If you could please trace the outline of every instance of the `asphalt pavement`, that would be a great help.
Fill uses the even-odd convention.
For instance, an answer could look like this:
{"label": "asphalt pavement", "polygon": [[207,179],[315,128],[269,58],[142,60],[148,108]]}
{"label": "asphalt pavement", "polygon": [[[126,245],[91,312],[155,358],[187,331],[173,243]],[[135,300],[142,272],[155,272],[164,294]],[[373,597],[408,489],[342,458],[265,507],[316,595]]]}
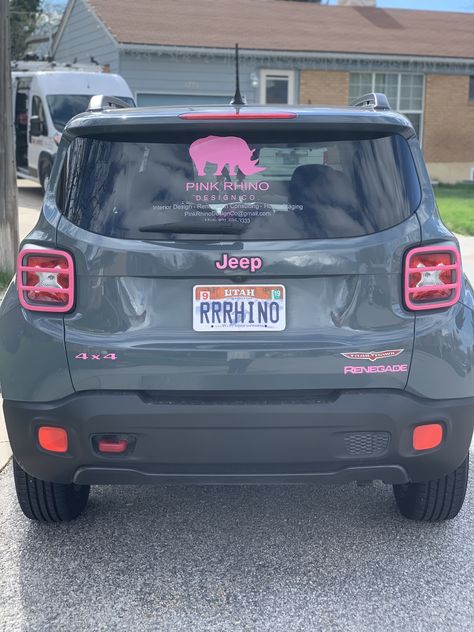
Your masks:
{"label": "asphalt pavement", "polygon": [[0,472],[0,632],[153,631],[389,632],[471,632],[474,628],[474,486],[471,482],[465,506],[456,520],[434,525],[408,522],[397,514],[390,486],[377,483],[371,486],[271,487],[94,487],[86,513],[73,523],[56,525],[35,524],[23,517],[16,503],[10,463]]}
{"label": "asphalt pavement", "polygon": [[38,631],[155,631],[304,631],[345,632],[472,631],[474,627],[474,547],[472,533],[474,506],[472,487],[462,514],[453,522],[431,525],[412,523],[398,516],[389,486],[255,487],[94,487],[87,512],[73,523],[60,525],[40,525],[27,521],[16,507],[10,464],[0,476],[0,593],[3,602],[0,629]]}

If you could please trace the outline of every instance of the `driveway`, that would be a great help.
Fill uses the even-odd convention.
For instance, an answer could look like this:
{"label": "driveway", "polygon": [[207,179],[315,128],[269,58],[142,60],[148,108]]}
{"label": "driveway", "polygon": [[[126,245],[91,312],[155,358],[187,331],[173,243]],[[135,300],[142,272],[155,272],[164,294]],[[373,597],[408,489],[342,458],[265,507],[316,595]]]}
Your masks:
{"label": "driveway", "polygon": [[[118,631],[212,631],[405,632],[471,632],[474,628],[474,487],[472,483],[462,513],[453,522],[431,525],[413,524],[397,515],[390,487],[382,484],[311,487],[93,487],[88,511],[72,524],[40,525],[25,520],[16,504],[10,463],[0,474],[0,632],[23,630],[30,632],[102,630]],[[474,237],[460,240],[469,274],[474,281]],[[40,203],[39,193],[28,188],[20,193],[21,205]]]}

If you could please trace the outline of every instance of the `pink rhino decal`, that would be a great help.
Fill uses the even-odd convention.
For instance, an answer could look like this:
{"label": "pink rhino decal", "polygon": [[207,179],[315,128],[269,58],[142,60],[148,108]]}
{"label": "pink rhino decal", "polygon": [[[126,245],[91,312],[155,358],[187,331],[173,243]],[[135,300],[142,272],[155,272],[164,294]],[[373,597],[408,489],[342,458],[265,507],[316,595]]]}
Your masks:
{"label": "pink rhino decal", "polygon": [[230,175],[236,175],[236,168],[237,166],[244,175],[251,175],[265,170],[267,168],[255,166],[258,160],[252,160],[252,156],[255,150],[251,150],[244,139],[237,137],[229,136],[225,137],[211,136],[207,136],[192,143],[189,149],[190,154],[196,168],[199,176],[204,176],[207,162],[218,165],[214,175],[218,176],[222,174],[222,170],[226,164],[228,166]]}

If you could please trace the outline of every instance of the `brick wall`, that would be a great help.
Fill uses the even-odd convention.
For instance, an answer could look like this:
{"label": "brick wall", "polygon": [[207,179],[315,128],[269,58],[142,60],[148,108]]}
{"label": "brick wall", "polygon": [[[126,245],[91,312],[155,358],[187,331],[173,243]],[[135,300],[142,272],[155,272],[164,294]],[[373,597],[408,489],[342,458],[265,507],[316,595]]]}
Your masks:
{"label": "brick wall", "polygon": [[[470,178],[470,169],[474,166],[474,103],[468,101],[469,76],[460,75],[426,75],[425,80],[424,126],[423,133],[423,150],[430,175],[433,179],[448,182],[454,182]],[[300,74],[300,87],[299,102],[303,104],[324,105],[344,105],[348,104],[349,82],[349,73],[345,72],[302,70]]]}
{"label": "brick wall", "polygon": [[469,77],[462,75],[427,75],[425,79],[425,103],[424,116],[423,149],[427,163],[474,163],[474,103],[468,101]]}
{"label": "brick wall", "polygon": [[345,72],[303,70],[300,74],[300,93],[299,102],[302,104],[325,105],[347,105],[348,101],[349,87],[349,73]]}

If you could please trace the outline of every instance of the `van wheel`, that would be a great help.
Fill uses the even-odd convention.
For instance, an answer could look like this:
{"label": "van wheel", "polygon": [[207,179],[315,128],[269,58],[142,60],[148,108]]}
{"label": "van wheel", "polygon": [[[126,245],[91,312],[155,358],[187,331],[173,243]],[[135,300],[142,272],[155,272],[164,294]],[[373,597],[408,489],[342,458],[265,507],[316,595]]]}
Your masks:
{"label": "van wheel", "polygon": [[46,482],[31,476],[24,471],[14,458],[13,460],[14,478],[18,502],[25,516],[32,520],[51,523],[56,522],[70,521],[80,515],[87,503],[90,489],[88,485],[63,484]]}
{"label": "van wheel", "polygon": [[469,466],[469,454],[464,461],[454,472],[439,479],[418,483],[411,483],[393,486],[395,498],[400,513],[408,519],[427,522],[433,522],[446,520],[454,518],[461,510],[465,497],[467,487]]}
{"label": "van wheel", "polygon": [[44,194],[48,186],[52,169],[52,160],[48,157],[43,157],[40,162],[38,171],[38,175],[41,187]]}

